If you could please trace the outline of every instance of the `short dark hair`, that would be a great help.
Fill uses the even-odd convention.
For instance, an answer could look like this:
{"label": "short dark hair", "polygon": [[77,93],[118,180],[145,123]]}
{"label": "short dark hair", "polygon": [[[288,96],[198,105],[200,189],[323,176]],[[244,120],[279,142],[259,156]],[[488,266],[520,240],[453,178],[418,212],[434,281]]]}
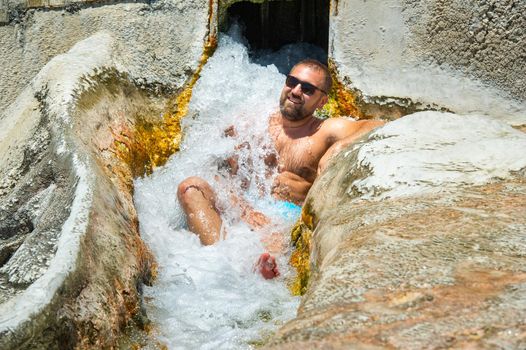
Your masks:
{"label": "short dark hair", "polygon": [[332,86],[332,78],[329,70],[328,67],[324,64],[315,59],[308,58],[310,59],[305,59],[295,64],[291,70],[291,72],[295,68],[299,66],[303,65],[318,71],[323,72],[325,77],[323,89],[328,93],[330,90]]}

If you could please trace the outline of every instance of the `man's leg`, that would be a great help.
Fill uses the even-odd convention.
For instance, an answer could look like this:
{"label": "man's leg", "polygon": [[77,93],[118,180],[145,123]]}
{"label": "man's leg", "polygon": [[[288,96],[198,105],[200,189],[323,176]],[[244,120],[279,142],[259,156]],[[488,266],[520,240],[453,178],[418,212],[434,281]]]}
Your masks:
{"label": "man's leg", "polygon": [[[207,245],[213,244],[219,240],[222,220],[216,206],[216,200],[214,191],[206,181],[198,177],[190,177],[181,182],[178,187],[178,199],[185,213],[190,230],[198,235],[202,244]],[[276,263],[275,258],[268,253],[263,253],[260,257],[255,267],[262,276],[266,279],[271,279],[280,275]]]}
{"label": "man's leg", "polygon": [[198,177],[189,177],[179,184],[177,193],[178,199],[185,213],[188,225],[190,230],[198,235],[202,244],[207,245],[213,244],[219,240],[222,220],[216,206],[216,199],[214,191],[206,181]]}

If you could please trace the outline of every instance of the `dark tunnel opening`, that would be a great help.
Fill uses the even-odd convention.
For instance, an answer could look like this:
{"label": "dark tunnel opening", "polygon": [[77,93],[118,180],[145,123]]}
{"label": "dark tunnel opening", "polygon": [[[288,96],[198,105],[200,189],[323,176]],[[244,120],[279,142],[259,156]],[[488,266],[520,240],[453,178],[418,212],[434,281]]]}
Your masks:
{"label": "dark tunnel opening", "polygon": [[289,0],[285,1],[269,1],[261,3],[254,3],[247,1],[238,2],[230,6],[228,10],[228,23],[235,19],[244,27],[244,35],[248,42],[252,52],[267,50],[276,51],[285,45],[300,42],[312,44],[321,48],[325,54],[321,60],[327,63],[329,23],[329,10],[330,0]]}

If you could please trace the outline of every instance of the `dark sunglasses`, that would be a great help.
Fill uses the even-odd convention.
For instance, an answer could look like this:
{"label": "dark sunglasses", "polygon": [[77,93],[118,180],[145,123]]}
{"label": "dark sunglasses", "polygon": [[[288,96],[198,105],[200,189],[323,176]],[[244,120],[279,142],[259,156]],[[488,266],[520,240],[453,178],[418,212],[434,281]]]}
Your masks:
{"label": "dark sunglasses", "polygon": [[299,83],[301,85],[301,89],[304,94],[310,96],[312,96],[315,92],[317,89],[325,94],[327,94],[327,92],[307,82],[304,82],[291,75],[287,75],[287,77],[285,83],[286,86],[292,89],[296,87]]}

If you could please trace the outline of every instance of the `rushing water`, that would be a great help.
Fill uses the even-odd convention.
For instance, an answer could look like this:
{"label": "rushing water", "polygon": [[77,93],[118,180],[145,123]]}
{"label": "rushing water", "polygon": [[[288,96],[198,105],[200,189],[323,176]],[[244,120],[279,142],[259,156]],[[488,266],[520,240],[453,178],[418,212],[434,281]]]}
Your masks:
{"label": "rushing water", "polygon": [[[143,237],[156,255],[159,265],[159,276],[154,287],[145,287],[148,315],[156,325],[159,339],[171,349],[219,349],[248,348],[255,342],[263,340],[283,323],[295,316],[299,300],[291,296],[285,284],[292,274],[288,267],[286,253],[278,258],[281,276],[273,280],[265,280],[253,271],[253,265],[264,249],[261,238],[272,232],[282,232],[285,238],[297,217],[297,212],[284,217],[275,207],[268,191],[273,177],[266,174],[263,156],[273,150],[266,131],[269,117],[277,108],[284,77],[274,65],[262,66],[250,61],[245,45],[231,36],[224,35],[220,38],[218,48],[205,67],[194,89],[188,115],[183,123],[184,137],[180,152],[173,156],[166,166],[155,171],[150,177],[137,180],[135,198]],[[209,181],[216,190],[224,214],[223,221],[227,234],[226,238],[211,246],[202,246],[197,236],[187,230],[181,209],[176,199],[177,185],[188,176],[199,176]],[[222,173],[219,164],[234,152],[239,156],[241,165],[238,177],[250,182],[249,188],[243,191],[246,199],[273,219],[273,225],[264,232],[253,232],[239,218],[239,209],[230,206],[227,196],[228,190],[241,191],[241,183]],[[287,47],[272,58],[282,67],[286,67],[291,60],[289,53],[295,51]],[[231,125],[235,125],[238,136],[226,138],[223,131]],[[267,54],[260,61],[269,63],[273,56]],[[298,50],[309,48],[303,45]]]}

